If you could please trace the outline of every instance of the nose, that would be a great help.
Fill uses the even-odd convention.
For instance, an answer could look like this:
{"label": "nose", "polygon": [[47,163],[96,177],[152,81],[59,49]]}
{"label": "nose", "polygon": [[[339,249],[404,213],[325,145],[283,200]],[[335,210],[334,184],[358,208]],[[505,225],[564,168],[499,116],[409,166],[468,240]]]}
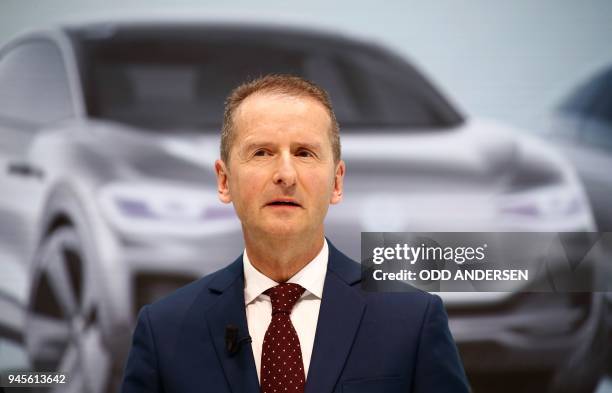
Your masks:
{"label": "nose", "polygon": [[273,176],[273,180],[274,184],[279,185],[285,187],[293,187],[296,183],[296,179],[297,175],[295,166],[291,155],[287,154],[288,155],[281,155],[278,160],[278,165],[275,169],[275,172]]}

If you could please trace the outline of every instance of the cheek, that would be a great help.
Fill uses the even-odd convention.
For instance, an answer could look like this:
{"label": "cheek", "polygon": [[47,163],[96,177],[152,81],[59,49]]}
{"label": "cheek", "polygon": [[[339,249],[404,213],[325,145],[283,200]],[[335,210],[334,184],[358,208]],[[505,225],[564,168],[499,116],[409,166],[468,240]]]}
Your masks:
{"label": "cheek", "polygon": [[230,191],[235,203],[238,202],[239,204],[249,206],[250,201],[254,201],[261,192],[263,181],[262,176],[255,171],[245,171],[233,178],[230,184]]}
{"label": "cheek", "polygon": [[307,181],[310,186],[310,191],[316,199],[322,204],[328,204],[332,192],[334,188],[333,178],[331,178],[327,172],[322,173],[312,174],[306,177]]}

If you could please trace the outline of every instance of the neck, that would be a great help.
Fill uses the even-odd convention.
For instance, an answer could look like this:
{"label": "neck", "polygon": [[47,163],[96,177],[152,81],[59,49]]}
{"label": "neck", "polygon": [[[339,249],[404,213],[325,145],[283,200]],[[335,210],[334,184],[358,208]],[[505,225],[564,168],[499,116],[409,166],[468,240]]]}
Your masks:
{"label": "neck", "polygon": [[252,265],[260,272],[276,282],[285,282],[298,272],[311,261],[316,257],[323,247],[324,237],[322,232],[312,236],[303,236],[275,238],[260,238],[254,237],[245,233],[244,237],[247,254]]}

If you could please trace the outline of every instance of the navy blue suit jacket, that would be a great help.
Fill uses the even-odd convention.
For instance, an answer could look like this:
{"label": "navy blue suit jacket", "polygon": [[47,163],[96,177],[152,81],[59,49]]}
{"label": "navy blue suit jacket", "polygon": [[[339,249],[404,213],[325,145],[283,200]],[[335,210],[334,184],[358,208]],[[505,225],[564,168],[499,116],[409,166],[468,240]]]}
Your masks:
{"label": "navy blue suit jacket", "polygon": [[[306,393],[447,392],[468,392],[467,382],[457,350],[448,328],[447,317],[439,297],[424,292],[390,293],[363,292],[360,286],[361,266],[340,252],[329,243],[330,254],[312,355],[306,382]],[[243,256],[229,266],[176,291],[167,297],[141,310],[126,367],[122,389],[123,393],[260,392],[251,346],[245,344],[237,354],[230,356],[225,347],[225,327],[230,324],[237,326],[242,336],[248,334],[244,300]]]}

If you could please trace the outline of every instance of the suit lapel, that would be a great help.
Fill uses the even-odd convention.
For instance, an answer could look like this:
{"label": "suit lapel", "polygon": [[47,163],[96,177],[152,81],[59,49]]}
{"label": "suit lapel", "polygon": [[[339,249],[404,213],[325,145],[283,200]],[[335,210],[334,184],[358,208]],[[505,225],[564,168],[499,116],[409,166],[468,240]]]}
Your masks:
{"label": "suit lapel", "polygon": [[244,300],[244,279],[242,267],[242,256],[221,273],[210,285],[210,291],[218,293],[218,299],[206,312],[206,319],[219,361],[222,367],[232,392],[258,392],[260,388],[250,343],[244,343],[237,354],[230,356],[225,346],[225,327],[230,324],[238,327],[240,339],[248,335],[248,330]]}
{"label": "suit lapel", "polygon": [[305,389],[306,393],[317,393],[332,392],[342,371],[361,321],[362,316],[365,309],[365,302],[361,295],[350,285],[359,282],[361,275],[359,265],[342,254],[328,241],[330,252],[327,272],[325,282],[312,355]]}

